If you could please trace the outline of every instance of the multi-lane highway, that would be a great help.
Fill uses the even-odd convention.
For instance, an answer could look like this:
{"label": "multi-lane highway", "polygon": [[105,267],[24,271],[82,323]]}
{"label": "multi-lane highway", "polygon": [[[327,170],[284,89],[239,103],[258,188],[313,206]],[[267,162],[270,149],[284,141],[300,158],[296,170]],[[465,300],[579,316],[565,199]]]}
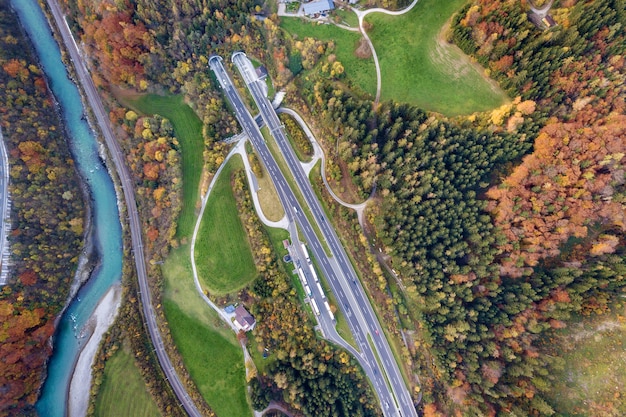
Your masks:
{"label": "multi-lane highway", "polygon": [[[349,259],[335,231],[325,219],[325,215],[308,179],[287,138],[281,122],[266,96],[263,81],[259,80],[250,61],[243,52],[233,54],[233,61],[242,75],[270,132],[274,137],[301,192],[316,222],[331,250],[333,257],[328,258],[317,241],[316,234],[304,232],[308,240],[313,242],[313,252],[321,261],[323,269],[325,261],[328,261],[327,270],[333,269],[334,274],[326,275],[333,291],[341,302],[340,309],[357,313],[349,317],[348,321],[361,349],[368,358],[370,365],[375,372],[373,381],[383,405],[383,410],[388,407],[399,410],[404,417],[417,416],[412,400],[386,338],[361,285]],[[382,363],[381,369],[385,374],[397,402],[388,397],[387,387],[383,378],[377,371],[378,365],[369,343],[365,341],[369,334]],[[302,218],[306,219],[303,213],[298,219]],[[393,415],[390,409],[386,414]]]}
{"label": "multi-lane highway", "polygon": [[161,335],[157,325],[154,311],[152,305],[151,294],[148,282],[142,240],[142,230],[136,204],[132,178],[125,163],[124,155],[117,140],[114,135],[109,124],[108,112],[106,112],[102,102],[83,62],[77,46],[57,1],[53,0],[46,0],[52,13],[65,45],[74,64],[77,76],[105,140],[108,149],[112,158],[123,189],[129,222],[135,262],[139,285],[144,317],[158,360],[176,396],[187,413],[193,417],[202,417],[179,378],[165,350]]}
{"label": "multi-lane highway", "polygon": [[417,416],[412,400],[404,383],[385,337],[344,250],[334,230],[329,224],[307,178],[287,141],[281,124],[265,94],[264,87],[258,79],[250,62],[243,53],[238,53],[233,56],[233,61],[237,66],[248,86],[267,126],[276,139],[301,192],[313,214],[314,218],[333,254],[332,258],[327,256],[311,224],[272,156],[255,122],[239,96],[221,62],[221,58],[215,56],[210,59],[210,65],[217,77],[227,97],[231,101],[240,122],[247,133],[276,186],[280,197],[290,217],[298,223],[311,250],[319,262],[320,267],[339,303],[339,308],[344,312],[361,352],[356,355],[373,384],[382,405],[383,412],[388,416]]}
{"label": "multi-lane highway", "polygon": [[10,251],[9,251],[7,235],[10,228],[10,204],[8,188],[9,176],[9,165],[6,147],[4,141],[1,126],[0,128],[0,286],[5,285],[8,280],[8,267]]}

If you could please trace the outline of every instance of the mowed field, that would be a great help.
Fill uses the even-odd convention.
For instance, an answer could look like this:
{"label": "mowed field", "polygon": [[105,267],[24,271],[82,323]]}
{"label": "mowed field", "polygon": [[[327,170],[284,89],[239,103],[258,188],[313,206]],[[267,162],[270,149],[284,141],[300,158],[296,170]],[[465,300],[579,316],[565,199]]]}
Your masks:
{"label": "mowed field", "polygon": [[449,116],[489,110],[503,104],[507,99],[506,95],[487,80],[479,69],[457,48],[446,43],[440,36],[442,28],[454,13],[462,7],[467,0],[420,0],[409,13],[398,16],[391,16],[376,12],[365,17],[365,21],[374,25],[368,33],[378,54],[382,77],[381,100],[390,100],[412,103],[426,109],[439,112]]}
{"label": "mowed field", "polygon": [[176,345],[183,358],[184,364],[203,397],[219,417],[235,417],[252,415],[246,397],[246,386],[243,354],[232,331],[202,299],[195,288],[191,266],[189,245],[184,245],[171,251],[162,268],[165,280],[164,303],[164,311]]}
{"label": "mowed field", "polygon": [[358,58],[355,53],[362,35],[357,32],[352,32],[333,25],[319,25],[296,18],[282,17],[280,26],[294,37],[301,40],[305,37],[310,37],[324,41],[333,41],[335,45],[334,53],[345,69],[345,75],[353,84],[364,92],[374,96],[376,92],[376,75],[374,63],[372,58],[364,59]]}
{"label": "mowed field", "polygon": [[554,375],[554,380],[548,390],[547,394],[553,407],[560,415],[581,417],[586,416],[626,416],[626,401],[624,391],[626,387],[626,306],[617,304],[613,306],[613,313],[585,319],[579,323],[571,324],[566,328],[559,331],[559,335],[550,344],[555,354],[563,359],[563,370]]}
{"label": "mowed field", "polygon": [[218,295],[226,294],[240,289],[253,280],[257,275],[247,235],[238,214],[236,203],[231,186],[231,173],[244,167],[240,155],[236,155],[231,158],[218,178],[211,193],[204,212],[195,247],[196,264],[200,281],[211,293]]}
{"label": "mowed field", "polygon": [[191,235],[195,222],[195,209],[198,201],[199,183],[203,166],[203,160],[204,142],[202,136],[202,122],[192,109],[183,102],[182,96],[161,96],[153,94],[147,94],[128,101],[135,110],[145,114],[157,114],[170,120],[174,128],[175,134],[180,144],[183,181],[183,206],[178,220],[177,237],[181,238]]}
{"label": "mowed field", "polygon": [[131,354],[121,348],[106,362],[103,381],[98,392],[94,416],[99,417],[158,417],[163,416],[149,393]]}
{"label": "mowed field", "polygon": [[246,393],[245,369],[242,349],[237,344],[234,332],[228,338],[195,318],[187,315],[173,302],[166,300],[164,306],[171,333],[177,347],[183,358],[185,366],[201,394],[219,417],[238,417],[251,415],[250,407],[247,402]]}

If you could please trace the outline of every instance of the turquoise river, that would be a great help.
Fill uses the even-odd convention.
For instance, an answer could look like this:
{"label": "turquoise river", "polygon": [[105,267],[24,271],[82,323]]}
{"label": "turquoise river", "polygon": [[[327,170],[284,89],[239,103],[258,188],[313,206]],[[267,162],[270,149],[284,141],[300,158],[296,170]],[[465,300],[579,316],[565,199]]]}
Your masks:
{"label": "turquoise river", "polygon": [[98,143],[84,116],[85,112],[78,89],[69,76],[66,68],[62,61],[59,47],[52,35],[49,25],[36,0],[11,0],[11,4],[18,14],[22,25],[30,37],[54,95],[59,105],[69,138],[70,146],[81,176],[90,190],[94,230],[93,237],[95,246],[100,256],[100,262],[86,285],[82,287],[61,318],[54,339],[54,351],[49,363],[47,376],[40,399],[35,406],[42,417],[65,417],[67,406],[66,402],[71,375],[81,347],[86,341],[80,338],[80,332],[94,310],[98,302],[112,285],[121,280],[122,260],[122,237],[115,190],[112,181],[99,156]]}

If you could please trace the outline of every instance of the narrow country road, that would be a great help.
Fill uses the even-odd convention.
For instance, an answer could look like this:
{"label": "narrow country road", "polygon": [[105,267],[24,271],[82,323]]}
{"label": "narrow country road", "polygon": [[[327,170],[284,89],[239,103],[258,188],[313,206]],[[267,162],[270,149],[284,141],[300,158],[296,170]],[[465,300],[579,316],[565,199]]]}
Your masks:
{"label": "narrow country road", "polygon": [[153,309],[143,250],[141,223],[137,209],[132,178],[126,165],[124,155],[109,123],[108,115],[79,52],[78,47],[73,37],[57,0],[47,0],[47,4],[53,16],[66,48],[69,53],[83,91],[94,114],[114,163],[123,190],[131,233],[131,237],[143,311],[144,319],[158,359],[165,375],[182,406],[191,417],[198,417],[202,416],[179,378],[169,357],[166,352]]}
{"label": "narrow country road", "polygon": [[538,15],[544,16],[547,15],[554,1],[555,0],[550,0],[545,3],[544,5],[540,6],[536,6],[535,1],[533,0],[528,0],[528,2],[532,11]]}
{"label": "narrow country road", "polygon": [[376,107],[380,101],[381,89],[382,86],[380,66],[376,51],[372,42],[365,30],[363,26],[364,17],[369,14],[377,12],[395,16],[404,14],[408,12],[417,4],[418,0],[414,0],[411,4],[404,9],[397,11],[392,11],[382,8],[374,8],[363,11],[353,8],[352,7],[353,12],[357,15],[359,24],[359,29],[369,46],[372,53],[375,65],[377,78],[377,87],[374,105]]}

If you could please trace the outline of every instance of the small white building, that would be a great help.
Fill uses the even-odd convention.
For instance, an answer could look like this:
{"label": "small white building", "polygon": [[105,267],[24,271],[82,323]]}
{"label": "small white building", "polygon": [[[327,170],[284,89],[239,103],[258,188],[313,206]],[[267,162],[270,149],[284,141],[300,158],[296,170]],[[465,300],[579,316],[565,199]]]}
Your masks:
{"label": "small white building", "polygon": [[325,13],[329,11],[334,10],[334,4],[332,0],[316,0],[303,4],[302,9],[304,15],[309,16]]}

